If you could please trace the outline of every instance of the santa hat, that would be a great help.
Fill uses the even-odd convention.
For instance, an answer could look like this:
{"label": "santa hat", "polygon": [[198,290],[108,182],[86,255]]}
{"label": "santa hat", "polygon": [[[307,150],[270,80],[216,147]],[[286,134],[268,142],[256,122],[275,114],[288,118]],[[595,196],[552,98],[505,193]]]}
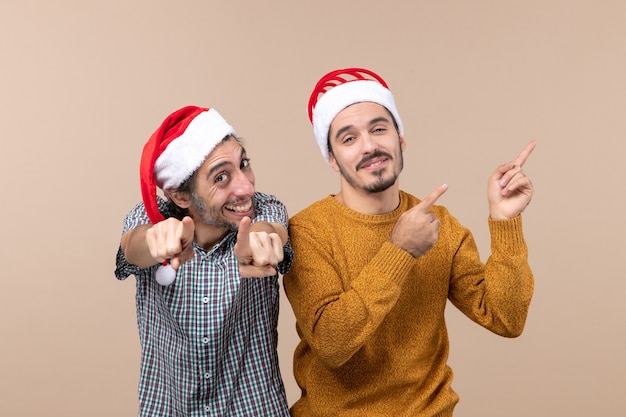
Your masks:
{"label": "santa hat", "polygon": [[373,102],[384,106],[392,115],[398,127],[399,134],[403,134],[403,125],[395,104],[394,98],[385,81],[377,74],[369,70],[361,68],[346,68],[329,72],[318,81],[310,97],[308,107],[308,115],[313,125],[315,138],[327,163],[329,162],[329,155],[327,143],[330,126],[337,114],[350,105],[361,102]]}
{"label": "santa hat", "polygon": [[[165,191],[171,187],[177,188],[194,173],[202,164],[214,148],[227,136],[236,134],[234,130],[221,116],[215,109],[187,106],[176,111],[168,116],[145,144],[142,153],[140,167],[140,178],[142,198],[148,217],[153,225],[165,219],[159,211],[156,195],[157,186]],[[176,273],[167,260],[155,271],[155,280],[162,285],[170,285],[175,279]]]}
{"label": "santa hat", "polygon": [[215,109],[186,106],[170,114],[153,134],[144,146],[141,158],[140,169],[141,190],[144,206],[153,225],[165,219],[159,211],[156,196],[156,187],[165,190],[178,187],[196,171],[215,147],[219,143],[227,136],[236,134],[234,130]]}

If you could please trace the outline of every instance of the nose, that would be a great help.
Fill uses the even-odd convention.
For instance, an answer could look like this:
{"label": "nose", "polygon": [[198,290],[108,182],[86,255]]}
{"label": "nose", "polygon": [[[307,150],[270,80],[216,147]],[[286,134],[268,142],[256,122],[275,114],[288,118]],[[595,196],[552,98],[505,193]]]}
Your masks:
{"label": "nose", "polygon": [[241,170],[238,170],[235,175],[233,179],[233,191],[235,195],[242,196],[250,196],[254,193],[255,189],[254,184],[254,175],[251,173],[247,173]]}
{"label": "nose", "polygon": [[361,135],[361,139],[362,149],[363,154],[368,154],[372,153],[376,151],[378,147],[378,145],[374,137],[367,132],[365,132]]}

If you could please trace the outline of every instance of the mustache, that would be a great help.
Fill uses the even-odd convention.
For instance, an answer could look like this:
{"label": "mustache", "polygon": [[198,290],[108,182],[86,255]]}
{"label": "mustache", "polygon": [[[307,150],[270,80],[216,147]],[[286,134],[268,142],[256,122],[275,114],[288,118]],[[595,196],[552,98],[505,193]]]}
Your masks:
{"label": "mustache", "polygon": [[255,196],[253,195],[249,197],[242,196],[240,197],[236,197],[226,202],[225,205],[236,205],[249,201],[254,205],[255,201]]}
{"label": "mustache", "polygon": [[376,158],[384,157],[390,160],[393,159],[391,155],[385,152],[379,151],[377,151],[364,157],[360,161],[357,166],[357,170],[361,169],[361,167],[370,161]]}

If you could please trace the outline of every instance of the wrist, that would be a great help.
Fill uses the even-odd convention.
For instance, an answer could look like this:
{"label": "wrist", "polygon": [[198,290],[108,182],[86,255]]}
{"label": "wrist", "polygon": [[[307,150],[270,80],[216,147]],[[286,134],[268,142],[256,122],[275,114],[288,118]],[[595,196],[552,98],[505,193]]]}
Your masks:
{"label": "wrist", "polygon": [[490,219],[496,221],[505,220],[509,220],[514,218],[520,215],[522,213],[507,213],[500,210],[495,209],[491,209],[490,212],[490,216],[489,214]]}

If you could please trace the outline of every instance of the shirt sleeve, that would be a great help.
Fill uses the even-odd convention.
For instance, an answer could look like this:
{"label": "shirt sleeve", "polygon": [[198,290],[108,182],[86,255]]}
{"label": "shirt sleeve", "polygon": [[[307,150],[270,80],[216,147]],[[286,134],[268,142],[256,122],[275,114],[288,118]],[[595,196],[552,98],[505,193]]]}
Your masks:
{"label": "shirt sleeve", "polygon": [[[255,217],[252,222],[257,222],[261,221],[281,224],[288,231],[288,213],[285,205],[275,196],[259,192],[256,192],[254,201],[255,205]],[[280,274],[286,274],[291,268],[294,255],[290,240],[289,238],[284,247],[284,256],[283,261],[279,264],[277,269]]]}
{"label": "shirt sleeve", "polygon": [[[151,224],[143,203],[141,202],[128,212],[124,220],[123,225],[122,235],[128,231],[144,224]],[[120,246],[119,245],[116,257],[116,262],[115,275],[117,279],[123,280],[132,275],[138,275],[142,269],[132,264],[128,263]],[[162,198],[158,197],[157,198],[160,213],[166,213],[166,203]]]}

